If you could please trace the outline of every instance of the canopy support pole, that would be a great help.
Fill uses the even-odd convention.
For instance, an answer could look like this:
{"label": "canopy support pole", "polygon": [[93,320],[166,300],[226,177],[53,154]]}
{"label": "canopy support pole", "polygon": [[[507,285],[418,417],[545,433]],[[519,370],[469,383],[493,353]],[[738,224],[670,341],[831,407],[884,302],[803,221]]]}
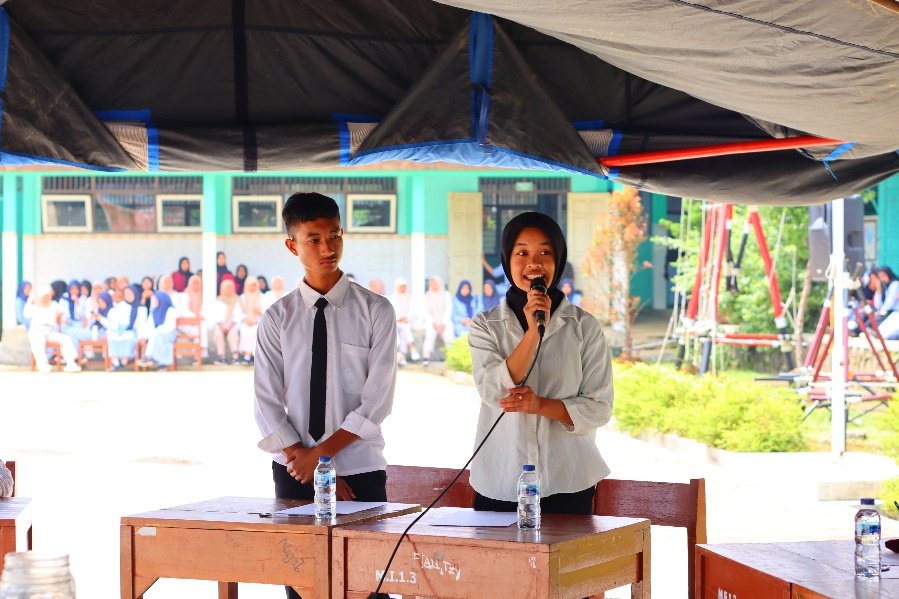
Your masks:
{"label": "canopy support pole", "polygon": [[787,138],[759,140],[683,148],[601,157],[596,160],[599,164],[606,167],[621,167],[668,162],[691,159],[773,151],[833,145],[843,145],[843,141],[812,136],[799,136]]}
{"label": "canopy support pole", "polygon": [[832,453],[836,456],[841,456],[846,450],[846,385],[848,366],[847,310],[848,298],[847,290],[848,274],[845,270],[845,247],[844,240],[845,222],[844,199],[839,199],[832,202],[832,235],[831,274],[833,282],[833,312],[830,397],[831,401],[831,443]]}

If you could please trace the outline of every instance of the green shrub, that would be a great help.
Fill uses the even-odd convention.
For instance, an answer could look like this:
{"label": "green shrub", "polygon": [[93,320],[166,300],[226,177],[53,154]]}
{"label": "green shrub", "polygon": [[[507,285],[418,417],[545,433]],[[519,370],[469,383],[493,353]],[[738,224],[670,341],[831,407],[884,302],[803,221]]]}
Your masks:
{"label": "green shrub", "polygon": [[897,510],[894,500],[899,501],[899,478],[895,478],[885,482],[883,487],[882,496],[884,500],[883,509],[884,513],[889,517],[895,519],[899,519],[899,510]]}
{"label": "green shrub", "polygon": [[446,349],[446,367],[450,370],[472,373],[472,358],[467,334],[459,337]]}
{"label": "green shrub", "polygon": [[889,403],[887,413],[881,418],[875,421],[877,427],[881,429],[885,434],[882,443],[882,447],[887,454],[899,459],[899,395],[895,395]]}
{"label": "green shrub", "polygon": [[800,427],[802,412],[798,396],[794,392],[723,375],[698,377],[663,367],[641,364],[621,364],[615,363],[615,404],[613,412],[621,429],[633,434],[649,431],[678,434],[721,449],[746,452],[802,451],[807,447]]}

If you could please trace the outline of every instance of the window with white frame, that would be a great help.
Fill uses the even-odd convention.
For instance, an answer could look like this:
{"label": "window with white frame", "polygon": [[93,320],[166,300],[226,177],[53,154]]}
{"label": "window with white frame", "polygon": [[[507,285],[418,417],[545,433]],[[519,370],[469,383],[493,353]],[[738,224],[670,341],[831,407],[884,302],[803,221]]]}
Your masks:
{"label": "window with white frame", "polygon": [[53,232],[88,232],[92,230],[92,211],[91,196],[87,194],[43,194],[42,199],[42,215],[43,231],[48,233]]}
{"label": "window with white frame", "polygon": [[198,194],[157,194],[156,199],[157,232],[200,232],[202,228],[202,202],[203,196]]}
{"label": "window with white frame", "polygon": [[396,233],[396,194],[347,194],[346,199],[346,231],[356,233]]}
{"label": "window with white frame", "polygon": [[282,195],[236,195],[232,197],[233,205],[232,228],[234,232],[279,232],[284,229],[281,223]]}

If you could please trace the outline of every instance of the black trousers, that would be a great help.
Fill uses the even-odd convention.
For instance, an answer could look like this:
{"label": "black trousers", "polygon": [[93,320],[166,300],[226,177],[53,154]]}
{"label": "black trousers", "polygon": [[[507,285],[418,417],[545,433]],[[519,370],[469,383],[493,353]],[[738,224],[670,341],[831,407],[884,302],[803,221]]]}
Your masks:
{"label": "black trousers", "polygon": [[[595,485],[582,491],[573,493],[560,493],[540,498],[541,514],[570,514],[591,515],[593,511],[593,500],[595,492]],[[495,500],[475,492],[473,508],[477,511],[516,512],[518,507],[517,502]]]}
{"label": "black trousers", "polygon": [[[356,496],[356,501],[387,501],[386,492],[386,482],[387,478],[386,471],[381,470],[346,476],[340,476],[351,488]],[[276,498],[313,501],[314,495],[314,489],[311,483],[301,484],[288,473],[285,466],[273,461],[272,466]]]}
{"label": "black trousers", "polygon": [[[386,490],[387,471],[381,470],[341,477],[351,488],[356,496],[356,501],[387,501]],[[312,501],[314,497],[314,488],[311,483],[301,484],[288,473],[285,466],[273,461],[272,466],[276,498]],[[299,595],[290,587],[285,587],[288,599],[301,599]]]}

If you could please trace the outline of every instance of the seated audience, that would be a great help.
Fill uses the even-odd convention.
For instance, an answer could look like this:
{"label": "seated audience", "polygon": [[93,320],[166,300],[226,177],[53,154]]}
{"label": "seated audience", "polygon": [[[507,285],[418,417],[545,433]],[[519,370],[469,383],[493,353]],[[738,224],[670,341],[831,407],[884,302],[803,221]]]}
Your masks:
{"label": "seated audience", "polygon": [[432,276],[429,281],[429,287],[424,297],[424,310],[423,310],[425,334],[423,345],[423,364],[427,365],[435,347],[437,338],[440,337],[443,341],[445,346],[449,346],[454,339],[452,316],[453,298],[445,288],[443,281],[439,276]]}
{"label": "seated audience", "polygon": [[472,294],[471,282],[467,280],[462,280],[458,285],[456,294],[453,300],[453,305],[452,316],[454,332],[455,336],[458,337],[468,333],[472,319],[476,311],[476,298]]}
{"label": "seated audience", "polygon": [[16,292],[15,311],[17,324],[25,325],[26,331],[30,328],[30,319],[25,317],[24,311],[30,295],[32,291],[32,284],[28,281],[21,281]]}
{"label": "seated audience", "polygon": [[418,361],[421,357],[415,346],[413,331],[414,316],[412,300],[406,280],[398,277],[395,282],[394,293],[388,297],[395,311],[397,331],[397,344],[398,364],[404,366],[407,362],[407,355],[414,361]]}
{"label": "seated audience", "polygon": [[173,283],[173,289],[177,292],[183,292],[187,287],[189,281],[193,274],[190,270],[190,260],[186,257],[180,257],[178,264],[178,270],[174,271],[171,275]]}
{"label": "seated audience", "polygon": [[138,363],[139,367],[164,369],[174,363],[173,346],[177,334],[176,327],[177,316],[169,295],[163,291],[156,291],[151,301],[151,308],[147,321],[147,344],[145,354]]}
{"label": "seated audience", "polygon": [[49,287],[35,289],[24,309],[24,316],[32,321],[28,333],[28,337],[37,370],[43,373],[52,371],[47,356],[46,345],[48,341],[58,343],[60,347],[61,359],[66,363],[65,372],[77,372],[81,370],[77,362],[77,352],[73,341],[71,337],[60,332],[59,325],[61,318],[61,313],[58,306],[52,300],[54,291]]}
{"label": "seated audience", "polygon": [[477,298],[476,312],[482,312],[491,309],[499,304],[502,298],[498,294],[494,281],[490,279],[485,279],[483,285],[483,294]]}
{"label": "seated audience", "polygon": [[263,310],[266,310],[283,297],[289,293],[285,286],[285,281],[283,277],[279,276],[275,276],[272,280],[272,285],[270,290],[263,295]]}
{"label": "seated audience", "polygon": [[377,294],[382,296],[386,295],[386,287],[384,283],[381,279],[377,278],[372,278],[369,283],[368,288],[373,292]]}
{"label": "seated audience", "polygon": [[[202,289],[202,278],[198,275],[191,275],[185,292],[175,294],[172,299],[178,316],[186,318],[203,318],[202,310],[203,306]],[[208,330],[205,321],[198,327],[194,325],[180,325],[178,329],[183,334],[200,338],[200,342],[205,354],[208,347]]]}
{"label": "seated audience", "polygon": [[239,264],[236,269],[234,273],[235,287],[236,292],[238,296],[242,295],[244,291],[245,282],[248,275],[248,271],[247,267],[243,264]]}
{"label": "seated audience", "polygon": [[258,279],[249,275],[244,282],[244,292],[241,297],[241,306],[243,313],[243,318],[239,326],[239,352],[243,354],[242,363],[246,365],[253,365],[256,342],[256,336],[258,323],[264,310],[262,295],[259,289]]}
{"label": "seated audience", "polygon": [[230,351],[230,355],[233,362],[237,362],[239,358],[238,350],[239,332],[239,325],[243,320],[243,315],[238,295],[236,294],[234,281],[229,279],[222,280],[220,291],[211,320],[213,328],[213,338],[217,356],[215,364],[227,364],[229,354],[225,352]]}
{"label": "seated audience", "polygon": [[127,366],[130,360],[135,357],[135,347],[138,340],[138,332],[146,318],[146,310],[138,301],[136,287],[128,285],[121,291],[116,290],[112,297],[113,305],[105,317],[100,313],[94,315],[107,332],[108,351],[112,364],[112,370],[121,370]]}
{"label": "seated audience", "polygon": [[560,281],[559,288],[568,299],[572,305],[580,307],[581,303],[581,293],[575,290],[573,280],[569,278],[564,278]]}

